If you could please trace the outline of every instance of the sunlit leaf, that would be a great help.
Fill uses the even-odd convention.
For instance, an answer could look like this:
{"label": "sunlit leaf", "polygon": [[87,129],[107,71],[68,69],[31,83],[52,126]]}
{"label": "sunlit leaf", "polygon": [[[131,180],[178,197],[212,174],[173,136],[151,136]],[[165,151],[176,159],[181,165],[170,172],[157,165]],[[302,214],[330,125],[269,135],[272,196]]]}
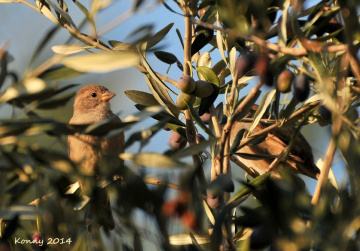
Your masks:
{"label": "sunlit leaf", "polygon": [[[179,235],[174,235],[169,237],[169,241],[171,245],[189,245],[193,244],[193,242],[191,236],[187,234],[177,234]],[[201,245],[205,244],[210,242],[210,237],[208,236],[203,236],[194,234],[194,236],[198,244]]]}
{"label": "sunlit leaf", "polygon": [[102,73],[122,69],[128,67],[133,66],[139,63],[139,57],[137,53],[131,52],[119,52],[115,53],[100,53],[67,57],[61,62],[66,66],[81,72],[98,72]]}
{"label": "sunlit leaf", "polygon": [[252,134],[251,133],[256,127],[260,121],[267,110],[273,99],[276,92],[276,89],[273,90],[265,94],[259,105],[259,106],[255,113],[254,117],[254,121],[252,125],[249,130],[248,135]]}
{"label": "sunlit leaf", "polygon": [[11,86],[6,89],[0,96],[0,102],[6,102],[19,97],[31,94],[37,93],[43,91],[46,87],[46,83],[42,80],[38,78],[33,78],[31,79],[26,79],[22,85],[20,84]]}
{"label": "sunlit leaf", "polygon": [[88,49],[92,48],[92,46],[83,46],[75,44],[71,45],[59,45],[51,47],[52,50],[56,53],[66,55],[74,54],[85,50]]}
{"label": "sunlit leaf", "polygon": [[186,167],[186,164],[176,161],[172,158],[168,157],[168,156],[156,153],[142,153],[134,154],[126,153],[122,153],[119,157],[125,160],[131,160],[134,164],[147,167],[162,168],[169,169],[178,168],[182,168]]}

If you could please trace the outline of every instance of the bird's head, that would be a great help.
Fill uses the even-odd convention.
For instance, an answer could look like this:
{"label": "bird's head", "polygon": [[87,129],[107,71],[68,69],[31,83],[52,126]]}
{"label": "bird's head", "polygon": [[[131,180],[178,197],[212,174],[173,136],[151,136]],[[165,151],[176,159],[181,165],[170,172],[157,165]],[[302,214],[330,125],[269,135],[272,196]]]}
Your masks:
{"label": "bird's head", "polygon": [[75,98],[74,107],[74,113],[77,112],[82,112],[93,111],[98,109],[105,110],[110,110],[110,105],[108,101],[114,97],[115,93],[111,92],[106,88],[102,86],[95,84],[91,84],[83,87],[79,90]]}

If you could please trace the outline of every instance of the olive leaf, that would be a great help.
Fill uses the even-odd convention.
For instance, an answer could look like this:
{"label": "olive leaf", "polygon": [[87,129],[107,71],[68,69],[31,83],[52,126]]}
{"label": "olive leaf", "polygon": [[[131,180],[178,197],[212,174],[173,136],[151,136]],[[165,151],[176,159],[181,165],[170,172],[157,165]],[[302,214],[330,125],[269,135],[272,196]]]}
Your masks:
{"label": "olive leaf", "polygon": [[256,111],[254,117],[254,121],[252,125],[249,130],[248,135],[252,134],[251,133],[256,127],[259,123],[265,113],[267,109],[271,103],[276,92],[276,89],[274,89],[269,92],[265,94],[259,105],[259,106]]}
{"label": "olive leaf", "polygon": [[132,154],[128,153],[124,153],[120,154],[120,158],[131,161],[135,164],[141,166],[149,167],[170,169],[177,168],[185,168],[187,165],[184,163],[177,161],[172,158],[162,154],[145,152],[144,153]]}
{"label": "olive leaf", "polygon": [[127,90],[123,92],[125,93],[125,95],[134,102],[141,105],[146,106],[155,106],[160,105],[158,101],[157,101],[152,94],[140,91],[134,90]]}
{"label": "olive leaf", "polygon": [[67,57],[62,60],[62,63],[66,66],[81,72],[98,72],[102,73],[121,69],[139,64],[139,56],[137,53],[128,51],[120,51],[122,52],[110,53],[100,53]]}
{"label": "olive leaf", "polygon": [[210,140],[199,142],[201,143],[194,144],[186,148],[180,150],[171,155],[172,158],[177,159],[193,155],[198,154],[204,151],[207,147],[212,146],[217,143],[215,142],[219,139],[215,138],[208,139]]}
{"label": "olive leaf", "polygon": [[53,67],[45,71],[39,75],[39,78],[46,80],[60,80],[72,78],[83,75],[84,73],[85,72],[78,71],[63,65],[56,65],[58,66],[53,66]]}
{"label": "olive leaf", "polygon": [[168,33],[171,29],[173,27],[174,23],[171,23],[156,33],[149,39],[145,42],[145,50],[148,50],[160,42]]}
{"label": "olive leaf", "polygon": [[270,173],[266,173],[255,178],[248,182],[248,186],[245,182],[244,185],[240,189],[235,192],[233,196],[229,199],[227,203],[228,205],[238,199],[248,194],[252,191],[252,188],[257,188],[264,184],[270,177],[271,174]]}
{"label": "olive leaf", "polygon": [[169,64],[173,64],[179,61],[175,55],[171,53],[163,51],[154,51],[154,55],[160,60],[165,63]]}
{"label": "olive leaf", "polygon": [[210,136],[213,137],[215,137],[213,133],[210,130],[204,123],[201,119],[197,112],[196,111],[193,107],[191,103],[190,103],[185,100],[183,101],[185,101],[188,108],[190,112],[192,118],[200,127],[200,128]]}

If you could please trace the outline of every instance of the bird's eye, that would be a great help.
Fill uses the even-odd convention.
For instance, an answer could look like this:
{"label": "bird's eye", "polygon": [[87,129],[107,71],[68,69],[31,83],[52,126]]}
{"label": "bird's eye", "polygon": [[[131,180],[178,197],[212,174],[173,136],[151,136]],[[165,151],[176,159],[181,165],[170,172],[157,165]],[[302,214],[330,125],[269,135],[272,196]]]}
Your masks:
{"label": "bird's eye", "polygon": [[98,95],[95,93],[91,93],[92,98],[93,97],[96,97]]}

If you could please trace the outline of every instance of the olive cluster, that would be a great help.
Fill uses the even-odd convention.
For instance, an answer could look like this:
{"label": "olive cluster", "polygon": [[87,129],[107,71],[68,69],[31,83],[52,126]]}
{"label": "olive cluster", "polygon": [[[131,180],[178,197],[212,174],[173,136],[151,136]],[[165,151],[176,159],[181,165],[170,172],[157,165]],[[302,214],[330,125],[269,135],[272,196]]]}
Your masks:
{"label": "olive cluster", "polygon": [[177,82],[177,87],[181,92],[178,94],[176,102],[179,109],[183,110],[187,109],[187,105],[186,102],[187,102],[191,104],[195,103],[196,97],[203,98],[209,97],[214,91],[212,84],[206,81],[200,80],[196,81],[190,76],[186,75],[182,75]]}
{"label": "olive cluster", "polygon": [[262,83],[272,87],[275,79],[276,79],[276,86],[277,90],[283,93],[292,92],[294,98],[300,102],[305,101],[308,97],[310,93],[310,80],[308,76],[304,75],[299,75],[295,76],[294,73],[287,69],[283,70],[278,74],[277,78],[274,78],[274,72],[278,72],[278,69],[272,69],[275,67],[271,63],[270,57],[267,53],[263,53],[255,57],[252,53],[247,53],[239,56],[237,60],[235,65],[235,69],[239,76],[241,76],[254,69],[259,78]]}

